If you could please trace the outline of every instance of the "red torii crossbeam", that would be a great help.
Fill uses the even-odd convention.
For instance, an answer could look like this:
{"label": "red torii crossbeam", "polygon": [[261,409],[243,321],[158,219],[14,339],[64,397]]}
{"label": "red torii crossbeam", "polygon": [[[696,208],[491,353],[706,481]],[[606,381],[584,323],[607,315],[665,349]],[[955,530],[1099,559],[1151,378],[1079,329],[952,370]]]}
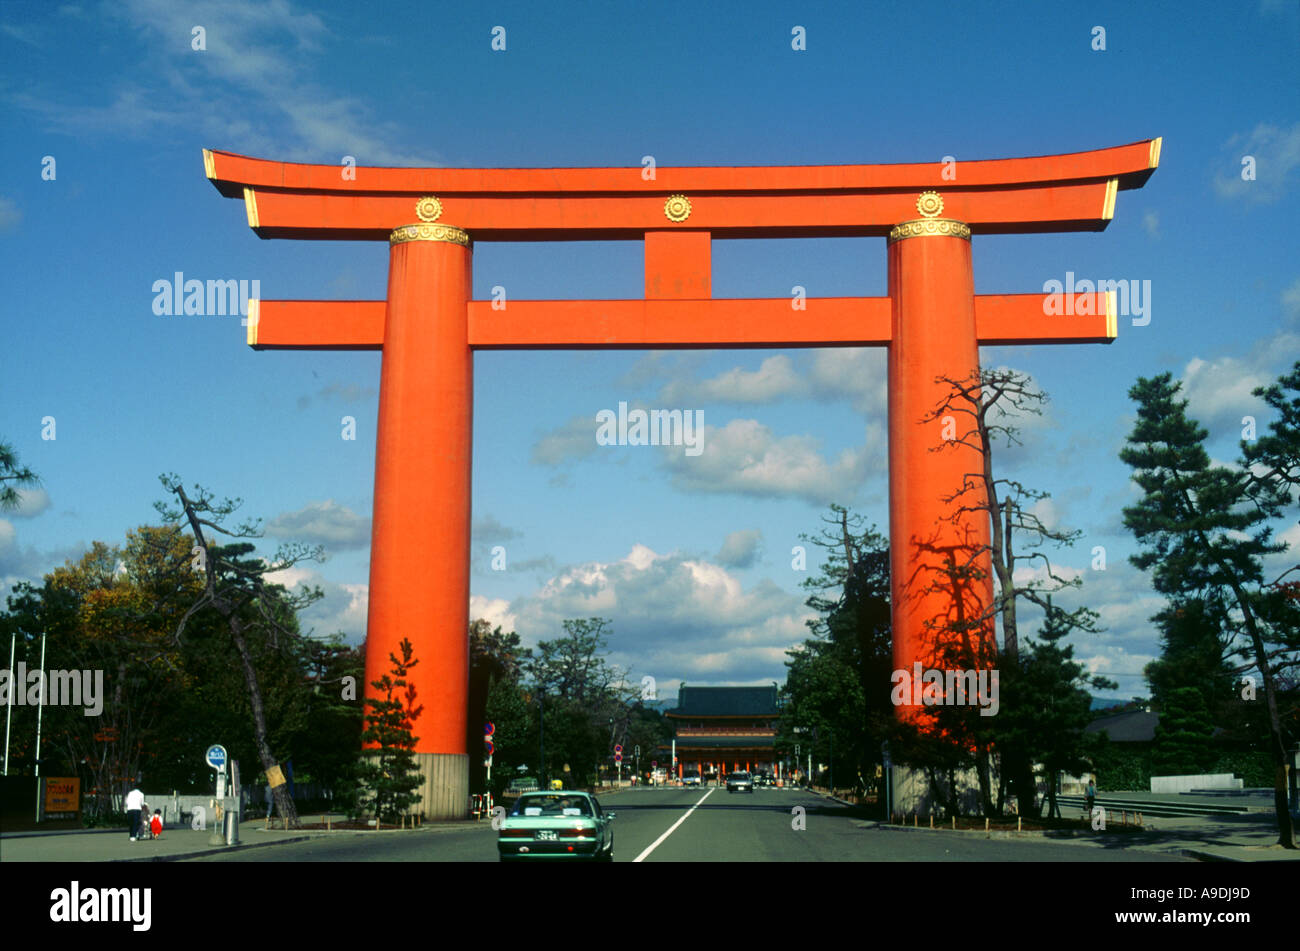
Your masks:
{"label": "red torii crossbeam", "polygon": [[[980,344],[1109,343],[1117,334],[1114,294],[1077,294],[1072,308],[1047,308],[1044,294],[974,295],[971,234],[1103,231],[1113,216],[1118,191],[1142,187],[1159,164],[1160,138],[1112,148],[1065,155],[945,164],[658,169],[652,181],[637,168],[545,169],[356,169],[346,178],[336,166],[287,164],[204,150],[205,173],[223,196],[244,199],[249,225],[260,237],[390,241],[388,297],[381,301],[250,301],[247,343],[257,349],[382,350],[366,658],[367,692],[405,636],[422,662],[410,678],[425,709],[417,727],[426,816],[464,816],[468,802],[467,686],[473,350],[480,349],[596,349],[888,347],[891,585],[895,667],[933,659],[931,623],[953,614],[952,597],[923,580],[943,570],[943,551],[989,543],[987,518],[952,513],[949,498],[980,465],[979,452],[962,447],[938,454],[939,422],[922,423],[948,393],[936,378],[965,379],[978,370]],[[888,297],[714,300],[711,287],[712,238],[875,236],[888,238]],[[473,241],[642,240],[645,248],[644,297],[630,300],[509,301],[503,309],[470,298]],[[973,607],[990,604],[993,585],[985,552]],[[995,638],[991,620],[981,634],[991,656]]]}

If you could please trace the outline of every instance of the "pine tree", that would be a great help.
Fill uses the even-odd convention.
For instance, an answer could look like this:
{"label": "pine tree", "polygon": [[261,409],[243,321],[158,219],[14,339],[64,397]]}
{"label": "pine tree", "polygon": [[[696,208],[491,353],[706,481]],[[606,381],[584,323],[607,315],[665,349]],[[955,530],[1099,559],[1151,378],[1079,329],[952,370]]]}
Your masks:
{"label": "pine tree", "polygon": [[1166,699],[1159,723],[1156,728],[1152,766],[1154,775],[1197,775],[1207,771],[1215,758],[1211,745],[1213,726],[1203,694],[1196,687],[1176,687]]}
{"label": "pine tree", "polygon": [[1145,493],[1136,505],[1124,509],[1124,520],[1143,548],[1129,560],[1139,569],[1150,569],[1155,590],[1177,599],[1223,601],[1229,608],[1224,639],[1231,644],[1243,632],[1247,644],[1233,651],[1248,660],[1242,670],[1256,669],[1262,678],[1269,725],[1269,752],[1276,768],[1275,801],[1281,846],[1295,848],[1293,823],[1288,809],[1286,782],[1287,755],[1279,718],[1275,677],[1297,648],[1294,610],[1288,607],[1276,586],[1263,584],[1263,559],[1287,547],[1272,541],[1269,523],[1289,496],[1281,479],[1261,481],[1248,470],[1211,465],[1204,444],[1208,432],[1186,416],[1187,401],[1177,399],[1181,386],[1167,373],[1151,379],[1140,378],[1128,394],[1138,405],[1138,418],[1120,457],[1134,469],[1133,479]]}
{"label": "pine tree", "polygon": [[400,643],[401,658],[390,652],[392,671],[371,682],[372,686],[383,694],[382,700],[367,696],[365,702],[369,710],[366,729],[362,734],[362,743],[376,747],[364,754],[357,771],[361,787],[357,806],[362,813],[373,813],[379,822],[395,823],[420,797],[414,792],[422,782],[413,751],[419,739],[413,733],[413,722],[422,714],[423,706],[414,707],[414,686],[406,680],[407,673],[420,662],[413,658],[413,647],[408,638]]}

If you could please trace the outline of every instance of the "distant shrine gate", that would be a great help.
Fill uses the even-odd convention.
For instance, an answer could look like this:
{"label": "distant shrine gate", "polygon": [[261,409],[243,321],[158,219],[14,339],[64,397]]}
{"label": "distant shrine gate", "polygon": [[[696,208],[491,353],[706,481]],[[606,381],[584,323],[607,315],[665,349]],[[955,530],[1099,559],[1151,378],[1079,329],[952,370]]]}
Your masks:
{"label": "distant shrine gate", "polygon": [[[367,633],[366,686],[389,669],[388,655],[409,635],[421,662],[411,679],[425,708],[418,726],[424,812],[431,817],[464,816],[468,801],[467,691],[473,351],[484,349],[596,349],[888,347],[890,536],[894,665],[902,670],[931,659],[926,622],[981,609],[993,598],[988,553],[977,560],[984,577],[955,599],[930,583],[953,551],[988,544],[987,519],[943,503],[981,463],[979,452],[962,448],[935,454],[940,423],[921,423],[950,392],[935,378],[966,379],[979,370],[979,345],[1111,342],[1117,324],[1113,294],[1080,294],[1049,311],[1043,294],[974,295],[971,234],[1101,231],[1111,222],[1118,190],[1141,188],[1159,164],[1160,138],[1112,148],[1064,155],[957,163],[789,167],[661,168],[647,181],[640,168],[534,169],[357,169],[350,179],[333,166],[287,164],[204,150],[205,173],[222,195],[244,200],[249,226],[262,238],[389,241],[388,298],[375,301],[249,301],[248,344],[256,349],[382,350]],[[889,296],[804,299],[714,299],[711,295],[711,242],[714,238],[887,237]],[[509,301],[504,310],[470,297],[473,241],[643,240],[644,241],[644,298],[622,300]],[[982,632],[985,657],[996,651],[992,621]]]}

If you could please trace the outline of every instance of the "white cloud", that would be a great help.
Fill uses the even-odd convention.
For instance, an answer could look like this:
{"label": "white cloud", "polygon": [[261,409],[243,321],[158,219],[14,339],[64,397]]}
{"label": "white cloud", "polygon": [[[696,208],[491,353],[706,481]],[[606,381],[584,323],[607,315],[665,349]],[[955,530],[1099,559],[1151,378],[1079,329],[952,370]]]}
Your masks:
{"label": "white cloud", "polygon": [[887,411],[887,359],[883,348],[830,348],[811,351],[812,364],[809,373],[812,390],[818,399],[826,401],[847,400],[855,411],[877,417],[883,417]]}
{"label": "white cloud", "polygon": [[760,404],[773,402],[780,399],[805,395],[809,389],[808,384],[798,375],[789,356],[778,354],[763,360],[758,370],[750,372],[738,366],[710,379],[699,381],[680,379],[670,381],[661,392],[660,399],[669,406],[689,406],[700,403],[719,403]]}
{"label": "white cloud", "polygon": [[516,630],[517,620],[515,615],[510,610],[510,603],[503,599],[493,599],[478,595],[471,595],[469,609],[471,620],[483,619],[488,621],[492,628],[500,627],[504,632],[512,632]]}
{"label": "white cloud", "polygon": [[370,540],[370,520],[331,500],[313,502],[296,511],[283,513],[274,518],[266,527],[267,534],[283,539],[323,545],[330,549],[339,550],[366,548]]}
{"label": "white cloud", "polygon": [[661,456],[675,486],[687,492],[726,493],[768,498],[801,498],[819,506],[838,501],[844,504],[854,500],[869,475],[883,473],[887,466],[886,439],[882,423],[872,423],[866,427],[865,445],[843,450],[831,461],[819,455],[820,440],[808,435],[775,436],[769,428],[753,419],[736,419],[720,428],[705,426],[702,455],[691,457],[680,453]]}
{"label": "white cloud", "polygon": [[[8,96],[12,103],[42,116],[49,128],[83,136],[88,132],[147,135],[163,130],[195,129],[218,147],[293,161],[339,161],[345,153],[354,156],[360,165],[425,167],[443,164],[437,154],[394,145],[410,137],[409,127],[377,119],[373,107],[362,98],[336,95],[327,84],[312,81],[311,70],[329,70],[326,44],[335,37],[320,14],[296,11],[286,0],[232,0],[178,4],[165,0],[127,0],[120,6],[107,8],[149,41],[143,71],[162,78],[161,86],[144,90],[127,83],[89,91],[79,101],[52,102],[24,92]],[[192,28],[202,25],[206,49],[191,49]]]}
{"label": "white cloud", "polygon": [[784,678],[785,651],[808,637],[804,621],[809,616],[800,596],[783,591],[767,579],[747,589],[721,565],[675,553],[662,555],[638,543],[620,560],[570,566],[552,578],[535,594],[515,600],[509,607],[527,644],[561,635],[563,619],[599,616],[610,618],[613,633],[609,646],[612,663],[632,669],[634,681],[646,673],[655,677],[662,692],[677,680],[740,683]]}
{"label": "white cloud", "polygon": [[[1220,198],[1259,203],[1273,202],[1281,198],[1289,191],[1293,174],[1300,165],[1300,122],[1284,129],[1267,123],[1260,123],[1250,133],[1234,135],[1224,146],[1220,167],[1228,170],[1218,172],[1213,183]],[[1255,164],[1255,180],[1242,179],[1243,168],[1242,162],[1245,157],[1253,157]]]}
{"label": "white cloud", "polygon": [[51,501],[46,489],[38,488],[24,488],[16,489],[19,499],[17,507],[6,512],[9,517],[24,518],[32,518],[50,509]]}
{"label": "white cloud", "polygon": [[757,561],[761,551],[762,531],[755,529],[734,531],[728,534],[719,552],[715,558],[722,567],[742,569],[752,567]]}
{"label": "white cloud", "polygon": [[574,417],[562,426],[543,435],[532,447],[531,460],[537,464],[553,466],[592,455],[597,449],[596,435],[598,427],[594,414],[587,416]]}
{"label": "white cloud", "polygon": [[887,376],[885,352],[879,348],[827,348],[799,352],[795,357],[782,353],[764,358],[756,371],[737,366],[701,381],[697,375],[701,357],[697,352],[681,358],[662,352],[649,353],[623,378],[626,385],[642,385],[658,380],[665,380],[658,396],[659,401],[667,405],[689,405],[697,403],[727,403],[747,405],[773,404],[785,400],[810,398],[822,402],[847,402],[856,412],[884,416],[887,404]]}
{"label": "white cloud", "polygon": [[320,588],[325,597],[299,612],[299,623],[304,634],[322,637],[341,632],[348,643],[356,644],[364,640],[367,622],[368,600],[368,583],[342,583],[330,581],[311,568],[296,565],[281,571],[268,574],[265,580],[285,586],[291,593],[297,593],[302,585]]}

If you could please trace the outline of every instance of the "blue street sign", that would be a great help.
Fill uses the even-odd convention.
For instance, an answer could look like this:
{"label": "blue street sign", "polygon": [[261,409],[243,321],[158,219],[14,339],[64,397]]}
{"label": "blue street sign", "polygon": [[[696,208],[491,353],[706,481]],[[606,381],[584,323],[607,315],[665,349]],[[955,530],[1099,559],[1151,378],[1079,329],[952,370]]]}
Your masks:
{"label": "blue street sign", "polygon": [[223,746],[215,744],[206,749],[205,760],[209,766],[215,770],[224,770],[227,760],[227,752]]}

